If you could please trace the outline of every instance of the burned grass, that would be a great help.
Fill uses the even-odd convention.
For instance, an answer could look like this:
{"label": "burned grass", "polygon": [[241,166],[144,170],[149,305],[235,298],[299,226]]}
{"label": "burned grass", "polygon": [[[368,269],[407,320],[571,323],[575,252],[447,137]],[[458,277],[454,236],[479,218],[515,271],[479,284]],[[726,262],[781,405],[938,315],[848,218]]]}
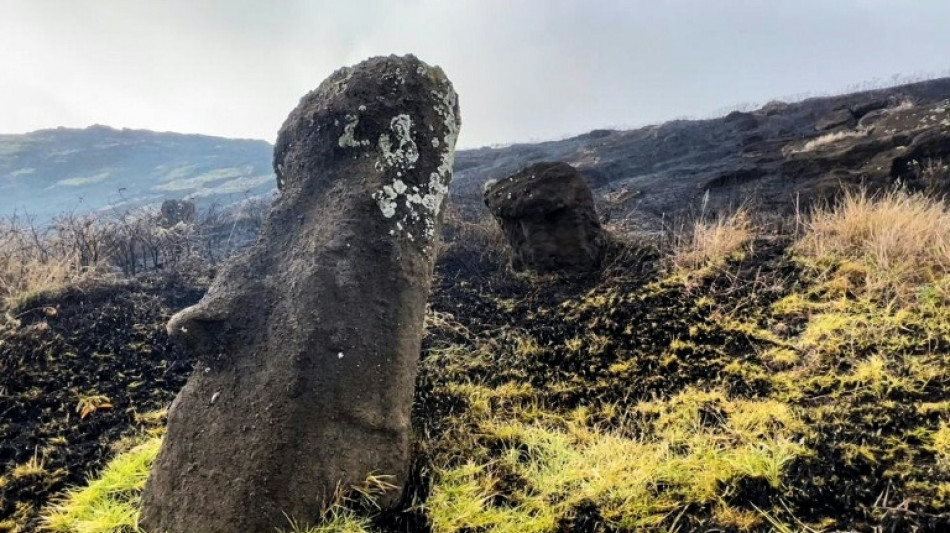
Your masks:
{"label": "burned grass", "polygon": [[199,298],[203,290],[189,282],[169,277],[154,277],[137,281],[97,283],[93,281],[61,291],[35,294],[7,312],[0,329],[0,531],[31,531],[36,529],[39,510],[52,496],[69,486],[82,483],[89,474],[100,469],[115,452],[115,445],[124,436],[161,426],[161,420],[147,414],[167,406],[191,369],[190,359],[167,342],[163,324],[171,312]]}
{"label": "burned grass", "polygon": [[799,442],[809,431],[788,406],[767,398],[773,388],[766,372],[757,372],[760,339],[774,336],[760,310],[769,308],[797,285],[799,271],[783,255],[788,241],[759,240],[743,257],[705,270],[704,277],[687,283],[672,271],[658,249],[640,246],[616,247],[611,268],[585,281],[508,274],[499,264],[483,283],[449,283],[453,272],[443,270],[432,302],[415,415],[436,478],[426,507],[434,531],[625,531],[679,527],[684,530],[765,523],[755,504],[769,510],[780,505],[785,470],[810,452]]}
{"label": "burned grass", "polygon": [[[319,527],[295,531],[433,531],[439,533],[688,531],[946,531],[950,526],[950,295],[943,234],[931,234],[931,244],[903,261],[908,235],[894,235],[893,227],[919,234],[914,218],[892,219],[908,212],[946,213],[945,207],[919,196],[875,200],[815,213],[797,235],[767,237],[753,225],[743,226],[750,236],[726,253],[699,254],[688,263],[650,243],[616,243],[602,272],[583,279],[510,273],[501,255],[469,238],[448,243],[443,250],[431,299],[413,415],[416,435],[413,470],[404,501],[394,511],[378,512],[363,487],[342,498]],[[74,417],[85,423],[119,411],[101,402],[119,405],[114,389],[96,391]],[[18,458],[20,479],[32,479],[61,467],[43,455],[25,453]],[[40,312],[32,324],[51,320]],[[871,212],[856,216],[854,206]]]}
{"label": "burned grass", "polygon": [[[944,531],[950,526],[947,477],[950,315],[944,223],[946,206],[924,197],[896,193],[871,199],[845,198],[842,205],[814,213],[798,238],[751,238],[738,255],[712,254],[690,266],[675,260],[635,274],[605,276],[573,293],[536,279],[511,294],[502,282],[457,287],[433,303],[434,326],[423,364],[420,417],[435,475],[428,510],[435,531],[772,531]],[[918,248],[909,245],[923,230],[930,238]],[[444,410],[428,422],[429,404]]]}

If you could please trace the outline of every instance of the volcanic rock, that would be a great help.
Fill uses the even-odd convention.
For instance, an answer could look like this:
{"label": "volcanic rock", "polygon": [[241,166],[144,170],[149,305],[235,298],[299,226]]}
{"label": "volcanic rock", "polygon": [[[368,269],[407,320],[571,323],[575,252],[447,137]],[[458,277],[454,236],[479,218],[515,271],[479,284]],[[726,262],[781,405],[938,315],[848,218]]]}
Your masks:
{"label": "volcanic rock", "polygon": [[833,111],[828,115],[818,120],[815,127],[816,131],[825,131],[844,126],[852,126],[856,122],[855,118],[850,109],[844,108]]}
{"label": "volcanic rock", "polygon": [[904,104],[869,112],[856,128],[839,130],[816,139],[788,144],[785,148],[785,158],[781,165],[781,172],[787,177],[800,179],[811,176],[819,176],[832,188],[857,184],[873,189],[877,189],[900,185],[914,189],[940,193],[950,192],[950,186],[945,175],[935,175],[950,159],[950,100],[927,105]]}
{"label": "volcanic rock", "polygon": [[411,56],[373,58],[338,71],[302,99],[280,130],[273,159],[281,194],[267,216],[256,245],[223,268],[200,303],[175,315],[168,324],[169,333],[192,350],[202,361],[169,410],[168,431],[144,492],[141,522],[146,531],[184,533],[265,532],[288,526],[288,516],[303,525],[315,523],[336,492],[360,485],[371,475],[396,487],[378,496],[380,506],[391,505],[400,494],[409,466],[409,418],[437,237],[453,165],[454,147],[459,125],[456,93],[442,71]]}
{"label": "volcanic rock", "polygon": [[591,191],[581,174],[571,165],[559,162],[546,162],[533,165],[500,181],[488,184],[485,191],[485,203],[501,226],[512,249],[512,267],[516,270],[532,270],[540,272],[583,272],[593,270],[599,266],[607,240],[598,220]]}

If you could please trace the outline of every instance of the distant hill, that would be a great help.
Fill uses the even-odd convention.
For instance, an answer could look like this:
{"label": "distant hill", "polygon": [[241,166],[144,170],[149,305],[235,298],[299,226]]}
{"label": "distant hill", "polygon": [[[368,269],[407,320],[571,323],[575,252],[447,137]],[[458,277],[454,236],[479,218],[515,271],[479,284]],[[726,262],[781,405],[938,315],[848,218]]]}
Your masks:
{"label": "distant hill", "polygon": [[62,128],[37,131],[20,135],[0,135],[0,215],[8,215],[15,211],[27,212],[45,220],[65,211],[86,212],[109,208],[158,203],[167,198],[191,198],[203,206],[213,202],[231,203],[252,196],[265,194],[273,189],[275,181],[271,167],[272,147],[266,141],[229,139],[217,137],[125,129],[119,130],[104,126],[93,126],[85,129]]}
{"label": "distant hill", "polygon": [[[789,209],[797,201],[823,196],[845,184],[864,184],[872,188],[918,180],[919,169],[936,161],[950,162],[950,77],[840,96],[813,98],[795,103],[772,101],[760,109],[707,120],[677,120],[627,131],[597,130],[565,140],[457,151],[452,202],[470,210],[482,209],[481,189],[486,180],[503,178],[534,162],[557,160],[574,164],[617,215],[639,219],[646,227],[703,205],[707,212],[748,202],[767,209]],[[225,204],[274,191],[269,142],[95,127],[83,129],[53,129],[21,135],[0,135],[0,216],[22,209],[46,219],[65,210],[89,211],[106,208],[155,203],[167,198],[192,198],[202,206],[214,201]],[[948,192],[948,183],[938,183],[940,192]]]}

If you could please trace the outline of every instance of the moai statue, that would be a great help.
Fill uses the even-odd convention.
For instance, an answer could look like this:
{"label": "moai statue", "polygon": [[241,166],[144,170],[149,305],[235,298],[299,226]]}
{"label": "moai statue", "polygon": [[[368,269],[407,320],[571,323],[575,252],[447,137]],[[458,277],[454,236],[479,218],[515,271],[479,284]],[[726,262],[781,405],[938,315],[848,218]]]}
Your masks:
{"label": "moai statue", "polygon": [[579,172],[568,163],[547,162],[535,164],[497,182],[489,182],[485,189],[485,203],[501,226],[512,249],[512,269],[542,272],[582,273],[594,270],[601,264],[607,241],[606,235],[598,220],[591,191]]}
{"label": "moai statue", "polygon": [[184,223],[188,224],[193,223],[196,217],[196,206],[194,202],[189,200],[168,199],[161,204],[160,213],[161,213],[159,222],[161,227],[170,228],[180,223]]}
{"label": "moai statue", "polygon": [[409,469],[410,413],[435,250],[453,166],[454,146],[460,124],[456,93],[442,71],[411,56],[371,58],[351,68],[340,69],[303,98],[281,128],[275,148],[274,165],[281,194],[270,211],[254,246],[224,267],[201,302],[171,317],[167,331],[197,354],[201,362],[169,410],[167,434],[144,491],[141,526],[154,533],[263,533],[287,526],[289,517],[304,525],[315,522],[336,491],[359,485],[371,475],[382,477],[397,488],[380,496],[378,504],[389,506],[399,497]]}

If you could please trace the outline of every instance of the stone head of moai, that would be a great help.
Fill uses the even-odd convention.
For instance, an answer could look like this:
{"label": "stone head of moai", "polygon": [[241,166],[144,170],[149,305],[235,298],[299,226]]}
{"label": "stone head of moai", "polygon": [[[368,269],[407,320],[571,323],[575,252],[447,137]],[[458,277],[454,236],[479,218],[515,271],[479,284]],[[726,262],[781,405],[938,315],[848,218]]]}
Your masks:
{"label": "stone head of moai", "polygon": [[547,273],[553,272],[580,273],[596,270],[602,260],[607,240],[598,219],[591,190],[579,172],[568,163],[546,162],[532,165],[513,175],[487,185],[485,191],[485,202],[492,214],[501,226],[512,251],[512,268]]}
{"label": "stone head of moai", "polygon": [[385,507],[398,499],[409,468],[409,418],[437,237],[453,168],[454,147],[460,123],[456,93],[442,71],[411,56],[374,58],[336,72],[300,101],[279,131],[273,162],[281,194],[269,212],[256,245],[224,267],[201,302],[175,315],[167,325],[170,335],[195,352],[202,361],[169,410],[167,434],[144,491],[141,522],[146,531],[199,532],[271,531],[287,525],[287,516],[303,524],[314,523],[337,491],[360,485],[371,475],[396,487],[378,498]]}
{"label": "stone head of moai", "polygon": [[161,204],[159,222],[162,227],[168,228],[180,223],[184,223],[188,224],[194,222],[196,217],[196,206],[194,202],[189,200],[168,199]]}

